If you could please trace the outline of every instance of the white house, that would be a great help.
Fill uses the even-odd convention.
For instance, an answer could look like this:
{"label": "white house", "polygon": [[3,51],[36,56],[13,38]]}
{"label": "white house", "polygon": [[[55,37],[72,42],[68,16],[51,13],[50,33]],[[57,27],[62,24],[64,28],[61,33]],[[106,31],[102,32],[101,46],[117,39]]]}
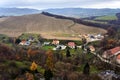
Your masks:
{"label": "white house", "polygon": [[51,43],[49,42],[44,42],[43,45],[49,45]]}

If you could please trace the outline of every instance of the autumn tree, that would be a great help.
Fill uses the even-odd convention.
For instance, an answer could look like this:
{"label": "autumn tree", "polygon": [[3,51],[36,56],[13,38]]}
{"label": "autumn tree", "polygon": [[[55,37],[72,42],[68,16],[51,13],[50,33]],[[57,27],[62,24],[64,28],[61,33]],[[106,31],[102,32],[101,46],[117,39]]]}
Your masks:
{"label": "autumn tree", "polygon": [[46,66],[51,70],[53,70],[54,65],[53,58],[53,52],[50,50],[49,49],[46,53],[47,57],[46,62]]}
{"label": "autumn tree", "polygon": [[37,64],[33,61],[30,67],[30,70],[33,71],[37,70]]}
{"label": "autumn tree", "polygon": [[26,76],[26,80],[34,80],[34,78],[33,74],[27,72],[25,75]]}
{"label": "autumn tree", "polygon": [[107,29],[107,33],[109,37],[114,37],[116,33],[116,31],[114,27],[110,27]]}

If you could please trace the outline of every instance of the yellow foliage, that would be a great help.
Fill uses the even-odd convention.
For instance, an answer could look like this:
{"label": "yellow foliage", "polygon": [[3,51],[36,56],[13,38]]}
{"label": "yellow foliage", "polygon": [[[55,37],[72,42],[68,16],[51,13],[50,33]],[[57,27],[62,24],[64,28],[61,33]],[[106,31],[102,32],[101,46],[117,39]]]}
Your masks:
{"label": "yellow foliage", "polygon": [[31,71],[35,71],[37,69],[37,65],[33,60],[31,67],[30,65],[30,69]]}
{"label": "yellow foliage", "polygon": [[53,59],[53,52],[50,50],[49,50],[46,52],[47,56],[46,65],[48,68],[52,70],[54,66]]}

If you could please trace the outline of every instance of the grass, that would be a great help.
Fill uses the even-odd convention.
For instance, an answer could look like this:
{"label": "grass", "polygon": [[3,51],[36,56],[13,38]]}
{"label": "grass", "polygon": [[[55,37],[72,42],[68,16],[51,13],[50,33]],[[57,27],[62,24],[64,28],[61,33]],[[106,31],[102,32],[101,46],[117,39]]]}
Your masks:
{"label": "grass", "polygon": [[59,37],[71,37],[71,34],[69,34],[59,33],[61,34],[57,33],[55,34],[54,35],[54,36]]}
{"label": "grass", "polygon": [[113,20],[117,20],[117,17],[114,15],[111,15],[107,16],[103,16],[97,17],[93,20],[108,20],[106,21]]}
{"label": "grass", "polygon": [[[90,73],[95,73],[100,71],[98,70],[97,69],[95,66],[90,65]],[[81,73],[83,72],[84,66],[85,65],[80,65],[82,66],[78,66],[76,70]]]}
{"label": "grass", "polygon": [[43,50],[54,50],[52,49],[56,47],[52,46],[46,46],[48,45],[42,47]]}
{"label": "grass", "polygon": [[103,24],[107,24],[108,23],[104,21],[104,22],[92,20],[83,20],[85,21],[95,23]]}
{"label": "grass", "polygon": [[26,40],[30,38],[31,37],[35,38],[33,39],[38,39],[40,35],[38,34],[29,33],[25,33],[20,36],[18,37],[21,39],[25,39]]}
{"label": "grass", "polygon": [[46,69],[44,69],[40,66],[37,67],[38,72],[42,73],[43,75],[45,70]]}
{"label": "grass", "polygon": [[[29,69],[32,63],[33,62],[25,61],[22,62],[20,61],[11,60],[13,61],[7,60],[4,62],[4,66],[9,66],[9,64],[14,63],[15,63],[18,69],[23,68],[28,68]],[[44,73],[44,69],[40,66],[38,65],[37,69],[38,71],[39,72],[43,74]]]}

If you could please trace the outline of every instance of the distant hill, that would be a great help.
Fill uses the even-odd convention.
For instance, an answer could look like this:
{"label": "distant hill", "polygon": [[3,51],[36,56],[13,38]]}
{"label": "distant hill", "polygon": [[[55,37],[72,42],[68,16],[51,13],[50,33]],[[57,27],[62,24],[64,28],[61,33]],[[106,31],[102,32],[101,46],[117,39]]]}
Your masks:
{"label": "distant hill", "polygon": [[22,8],[0,8],[0,16],[15,16],[22,15],[31,14],[40,13],[41,11],[36,9]]}
{"label": "distant hill", "polygon": [[93,16],[97,16],[110,15],[115,15],[115,14],[120,12],[120,9],[112,9],[106,8],[102,9],[98,9],[84,8],[63,8],[59,9],[47,9],[43,11],[48,12],[54,14],[67,16],[72,17],[81,18]]}
{"label": "distant hill", "polygon": [[73,34],[80,34],[97,33],[105,33],[106,31],[106,30],[99,28],[91,26],[87,26],[82,24],[75,23],[74,21],[67,19],[63,19],[52,17],[42,14],[32,14],[32,15],[16,16],[10,17],[0,18],[0,32],[1,34],[5,34],[11,36],[18,36],[23,33],[37,33],[42,35],[47,38],[51,36],[51,37],[54,36],[54,38],[58,37],[59,35],[62,36],[66,36],[67,34],[67,37],[72,35]]}
{"label": "distant hill", "polygon": [[115,15],[116,13],[120,13],[120,9],[106,9],[108,8],[102,9],[98,9],[84,8],[63,8],[49,9],[40,10],[27,8],[0,8],[0,16],[17,16],[31,14],[41,13],[42,11],[47,12],[54,14],[66,16],[70,17],[81,18],[95,16],[100,16],[111,15]]}

